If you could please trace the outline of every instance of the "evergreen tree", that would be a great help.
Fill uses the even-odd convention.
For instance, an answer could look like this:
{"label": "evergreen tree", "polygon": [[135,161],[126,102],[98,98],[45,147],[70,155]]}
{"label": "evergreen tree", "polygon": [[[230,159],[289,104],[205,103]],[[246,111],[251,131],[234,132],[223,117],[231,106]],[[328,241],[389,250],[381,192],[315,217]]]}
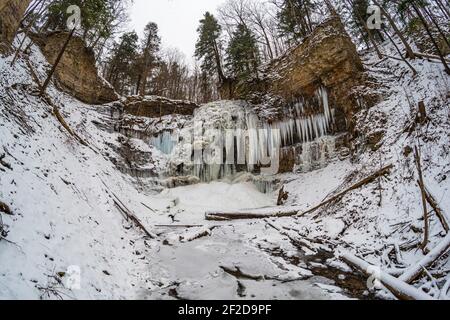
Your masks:
{"label": "evergreen tree", "polygon": [[146,26],[144,30],[144,39],[142,44],[142,48],[143,52],[141,61],[140,61],[142,72],[138,80],[137,85],[138,91],[140,95],[145,95],[148,78],[152,71],[157,65],[159,61],[158,53],[160,49],[161,39],[158,34],[159,30],[157,24],[153,22],[149,22]]}
{"label": "evergreen tree", "polygon": [[259,52],[255,35],[248,28],[241,24],[239,24],[233,34],[227,50],[227,66],[234,77],[240,80],[244,80],[248,79],[252,76],[256,75],[260,60]]}
{"label": "evergreen tree", "polygon": [[280,5],[280,10],[277,14],[279,31],[282,36],[286,36],[289,40],[298,42],[311,33],[313,29],[313,23],[311,19],[311,14],[315,7],[315,4],[310,0],[283,0]]}
{"label": "evergreen tree", "polygon": [[112,38],[120,30],[120,26],[127,21],[127,12],[126,8],[131,0],[55,0],[50,2],[44,22],[45,20],[44,30],[66,30],[66,23],[69,16],[67,12],[67,8],[72,5],[77,5],[81,11],[81,34],[87,45],[91,48],[96,48],[101,52],[107,40]]}
{"label": "evergreen tree", "polygon": [[220,81],[224,81],[225,77],[222,66],[222,61],[219,38],[222,30],[216,18],[208,12],[206,12],[203,19],[200,21],[200,25],[197,31],[200,34],[196,44],[195,58],[202,61],[201,66],[202,71],[209,76],[217,75]]}
{"label": "evergreen tree", "polygon": [[122,35],[119,42],[114,44],[111,54],[111,57],[109,63],[108,79],[119,94],[125,94],[129,92],[132,82],[136,77],[136,71],[135,64],[138,54],[138,35],[133,31]]}

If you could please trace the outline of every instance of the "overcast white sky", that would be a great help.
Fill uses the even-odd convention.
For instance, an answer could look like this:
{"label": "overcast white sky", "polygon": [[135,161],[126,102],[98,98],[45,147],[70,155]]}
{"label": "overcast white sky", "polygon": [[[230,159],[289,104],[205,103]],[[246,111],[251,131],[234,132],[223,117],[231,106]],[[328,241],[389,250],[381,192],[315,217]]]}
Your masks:
{"label": "overcast white sky", "polygon": [[146,24],[151,21],[155,22],[159,25],[160,33],[164,47],[175,47],[181,50],[186,56],[188,62],[192,62],[195,49],[195,44],[197,37],[196,31],[203,14],[207,11],[214,13],[219,5],[226,1],[224,0],[134,0],[134,5],[130,12],[130,16],[131,20],[129,26],[130,30],[134,29],[140,36]]}

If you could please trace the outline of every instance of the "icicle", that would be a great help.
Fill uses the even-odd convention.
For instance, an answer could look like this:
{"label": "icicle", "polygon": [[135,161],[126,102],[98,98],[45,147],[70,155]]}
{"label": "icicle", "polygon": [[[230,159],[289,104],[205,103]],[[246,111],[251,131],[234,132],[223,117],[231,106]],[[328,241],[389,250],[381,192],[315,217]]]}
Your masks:
{"label": "icicle", "polygon": [[165,154],[170,155],[172,152],[178,141],[178,134],[170,132],[171,131],[164,131],[164,132],[156,137],[152,137],[150,140],[150,145],[152,145]]}

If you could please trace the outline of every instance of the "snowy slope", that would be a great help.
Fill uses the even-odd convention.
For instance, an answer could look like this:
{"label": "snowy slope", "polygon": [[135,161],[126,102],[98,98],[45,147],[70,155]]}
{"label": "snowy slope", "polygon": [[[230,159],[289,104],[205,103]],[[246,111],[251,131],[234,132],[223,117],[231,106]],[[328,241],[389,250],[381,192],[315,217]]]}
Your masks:
{"label": "snowy slope", "polygon": [[[204,221],[206,211],[262,208],[269,213],[274,208],[277,194],[262,194],[247,179],[227,180],[170,189],[155,186],[154,178],[134,178],[120,172],[114,164],[123,141],[158,160],[161,155],[145,142],[136,138],[130,140],[113,130],[116,117],[113,106],[88,106],[50,86],[49,95],[71,127],[90,146],[84,146],[64,129],[52,113],[52,107],[36,94],[36,87],[25,59],[20,59],[13,69],[9,67],[10,58],[0,58],[0,154],[7,166],[0,164],[0,200],[9,205],[14,215],[0,214],[8,233],[6,239],[0,239],[0,298],[60,299],[195,299],[199,298],[258,299],[297,299],[370,298],[375,293],[382,297],[393,298],[384,291],[369,291],[364,277],[352,271],[333,254],[342,247],[387,271],[403,270],[424,256],[417,246],[423,236],[422,206],[413,154],[405,155],[405,147],[420,144],[426,185],[448,215],[450,210],[449,189],[449,80],[438,63],[421,60],[412,62],[419,74],[414,80],[405,65],[395,60],[379,61],[368,54],[364,57],[370,76],[377,81],[372,90],[383,98],[372,109],[362,109],[356,114],[357,126],[361,135],[352,158],[332,161],[327,167],[313,172],[275,176],[290,194],[285,209],[294,207],[301,212],[316,205],[329,196],[343,190],[383,166],[393,164],[393,171],[379,183],[372,183],[348,194],[339,202],[304,217],[216,223]],[[438,292],[448,280],[449,259],[445,256],[430,272],[433,282],[424,277],[415,284],[436,298],[449,298]],[[156,238],[151,240],[133,223],[125,219],[115,203],[116,195]],[[410,133],[404,130],[414,122],[418,102],[423,100],[430,120]],[[46,63],[37,49],[33,48],[29,61],[41,80],[45,77]],[[432,213],[430,250],[442,239],[444,234],[438,219]],[[72,273],[78,266],[81,272],[81,290],[69,287]],[[367,148],[367,140],[377,132],[384,132],[376,149]],[[149,160],[148,168],[160,167]]]}

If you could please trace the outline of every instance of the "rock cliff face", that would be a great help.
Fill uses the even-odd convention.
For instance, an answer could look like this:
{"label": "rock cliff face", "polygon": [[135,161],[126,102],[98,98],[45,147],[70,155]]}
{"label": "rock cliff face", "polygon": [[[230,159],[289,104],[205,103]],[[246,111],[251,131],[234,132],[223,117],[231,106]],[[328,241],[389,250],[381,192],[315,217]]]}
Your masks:
{"label": "rock cliff face", "polygon": [[168,99],[156,96],[148,96],[144,97],[138,96],[131,96],[133,97],[128,97],[125,103],[125,112],[134,116],[152,118],[160,118],[165,116],[174,114],[191,116],[199,106],[199,105],[189,101],[175,100]]}
{"label": "rock cliff face", "polygon": [[4,49],[10,46],[14,38],[16,32],[18,28],[22,17],[31,1],[32,0],[0,0],[0,52],[4,47]]}
{"label": "rock cliff face", "polygon": [[[94,54],[91,50],[87,48],[83,40],[78,37],[73,37],[68,46],[60,62],[56,71],[56,77],[61,88],[83,102],[91,104],[103,104],[118,100],[119,97],[111,85],[98,74]],[[40,37],[34,36],[34,40],[40,47],[47,60],[53,65],[68,36],[66,32],[56,32]]]}
{"label": "rock cliff face", "polygon": [[357,84],[363,70],[363,66],[357,53],[355,46],[346,32],[341,22],[338,18],[332,18],[316,28],[312,35],[308,38],[299,46],[295,48],[285,56],[274,62],[268,69],[266,73],[266,81],[269,80],[269,91],[287,98],[293,95],[303,94],[310,95],[314,93],[318,86],[322,85],[333,91],[337,99],[342,101],[349,94],[348,89]]}
{"label": "rock cliff face", "polygon": [[[338,17],[332,17],[317,27],[314,31],[304,42],[262,69],[259,78],[247,83],[234,84],[232,98],[241,98],[251,101],[256,108],[267,113],[269,107],[271,116],[273,121],[279,120],[287,115],[284,109],[288,106],[296,103],[299,99],[306,100],[314,99],[319,89],[324,87],[328,91],[330,103],[336,110],[336,131],[347,131],[348,121],[359,104],[358,98],[353,89],[364,83],[364,69],[355,46]],[[224,96],[230,97],[230,89],[228,85],[221,90]]]}

